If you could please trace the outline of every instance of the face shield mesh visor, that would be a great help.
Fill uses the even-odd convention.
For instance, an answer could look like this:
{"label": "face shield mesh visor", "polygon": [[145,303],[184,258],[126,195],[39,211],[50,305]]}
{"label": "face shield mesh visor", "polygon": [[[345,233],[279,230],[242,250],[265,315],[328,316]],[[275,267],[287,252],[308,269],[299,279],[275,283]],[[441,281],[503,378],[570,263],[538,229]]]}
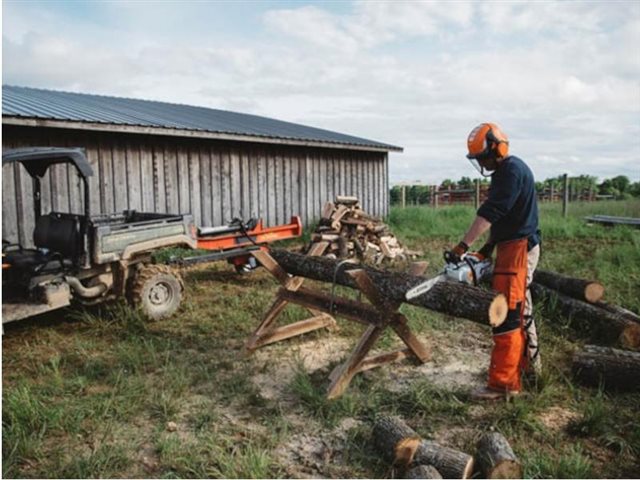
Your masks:
{"label": "face shield mesh visor", "polygon": [[488,157],[485,155],[478,155],[477,157],[473,158],[468,158],[468,159],[473,166],[482,176],[486,177],[490,177],[493,173],[493,171],[488,171],[491,173],[485,173],[485,168],[480,162],[485,160]]}

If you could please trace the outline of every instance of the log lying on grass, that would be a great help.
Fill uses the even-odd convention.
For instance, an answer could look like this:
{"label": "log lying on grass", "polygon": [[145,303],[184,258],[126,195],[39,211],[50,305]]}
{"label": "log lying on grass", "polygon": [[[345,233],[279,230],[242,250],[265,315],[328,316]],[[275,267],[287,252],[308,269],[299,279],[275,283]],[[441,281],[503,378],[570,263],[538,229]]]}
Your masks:
{"label": "log lying on grass", "polygon": [[600,301],[604,294],[604,286],[598,282],[589,280],[585,280],[566,276],[553,272],[541,270],[536,270],[534,273],[533,281],[540,284],[576,299],[586,301],[590,303],[594,303]]}
{"label": "log lying on grass", "polygon": [[407,471],[403,478],[408,479],[441,479],[443,478],[436,468],[430,465],[419,465],[412,468]]}
{"label": "log lying on grass", "polygon": [[514,453],[509,443],[503,435],[497,432],[488,432],[482,436],[478,442],[477,447],[476,461],[479,469],[484,476],[483,478],[491,479],[512,478],[522,478],[523,472],[522,465]]}
{"label": "log lying on grass", "polygon": [[594,305],[609,312],[615,315],[617,315],[637,323],[640,323],[640,316],[629,310],[624,308],[617,305],[606,302],[598,302]]}
{"label": "log lying on grass", "polygon": [[270,251],[271,255],[288,274],[327,282],[335,282],[340,285],[357,288],[355,280],[345,272],[355,269],[364,269],[375,284],[390,303],[404,302],[453,316],[467,319],[485,325],[498,326],[502,324],[506,317],[508,306],[504,295],[475,287],[453,282],[439,282],[430,291],[409,301],[405,299],[406,292],[415,286],[425,281],[425,277],[395,272],[387,272],[353,263],[342,263],[339,267],[339,262],[330,258],[310,257],[279,249]]}
{"label": "log lying on grass", "polygon": [[606,390],[629,391],[640,391],[640,353],[590,345],[586,345],[583,350],[575,353],[573,359],[572,370],[575,378],[584,384],[596,387],[602,385]]}
{"label": "log lying on grass", "polygon": [[474,462],[473,457],[463,452],[444,446],[432,441],[424,440],[399,417],[388,417],[384,416],[377,419],[374,425],[373,434],[374,442],[379,452],[393,464],[405,467],[412,465],[432,465],[445,478],[452,478],[463,479],[470,478],[473,472]]}
{"label": "log lying on grass", "polygon": [[624,348],[638,349],[640,345],[640,324],[632,321],[624,316],[615,314],[593,305],[572,298],[552,290],[537,283],[531,283],[532,294],[537,298],[546,297],[550,303],[555,302],[564,316],[574,318],[574,324],[586,325],[590,330],[597,332],[597,338],[605,343],[619,342]]}

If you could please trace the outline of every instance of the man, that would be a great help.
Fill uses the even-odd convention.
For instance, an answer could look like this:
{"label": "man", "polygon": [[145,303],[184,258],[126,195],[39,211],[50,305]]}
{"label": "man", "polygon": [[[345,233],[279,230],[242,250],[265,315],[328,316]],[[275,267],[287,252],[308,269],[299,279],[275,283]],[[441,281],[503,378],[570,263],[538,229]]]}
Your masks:
{"label": "man", "polygon": [[491,256],[495,247],[497,249],[495,261],[492,287],[507,296],[509,307],[507,318],[501,326],[493,329],[494,345],[491,356],[488,386],[472,393],[473,398],[491,400],[517,395],[521,390],[521,372],[526,369],[534,373],[539,372],[541,363],[538,350],[536,329],[532,313],[532,305],[529,287],[540,253],[540,236],[538,228],[538,208],[533,174],[526,164],[517,157],[509,155],[509,143],[506,135],[494,123],[483,123],[472,130],[468,138],[468,158],[483,175],[485,170],[490,172],[491,180],[488,199],[478,209],[477,216],[460,243],[449,252],[449,257],[455,260],[460,258],[483,233],[490,229],[489,239],[480,251],[469,253],[480,260]]}

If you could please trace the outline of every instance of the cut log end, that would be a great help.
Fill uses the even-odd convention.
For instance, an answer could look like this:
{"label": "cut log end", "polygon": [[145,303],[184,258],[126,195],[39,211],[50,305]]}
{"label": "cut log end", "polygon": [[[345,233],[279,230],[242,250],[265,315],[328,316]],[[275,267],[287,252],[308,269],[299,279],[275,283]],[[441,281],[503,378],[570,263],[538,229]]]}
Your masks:
{"label": "cut log end", "polygon": [[503,460],[496,465],[489,471],[487,473],[487,479],[505,479],[522,478],[522,468],[521,464],[517,461],[513,460]]}
{"label": "cut log end", "polygon": [[492,301],[490,305],[489,312],[489,322],[492,327],[497,327],[501,325],[505,320],[507,316],[508,310],[508,303],[505,295],[499,293]]}
{"label": "cut log end", "polygon": [[620,343],[623,347],[632,349],[636,350],[640,349],[640,324],[633,323],[629,323],[623,330],[619,339]]}
{"label": "cut log end", "polygon": [[407,466],[412,463],[415,453],[419,446],[421,442],[421,438],[416,436],[417,437],[412,437],[403,439],[396,444],[394,450],[394,465]]}
{"label": "cut log end", "polygon": [[585,288],[585,292],[584,294],[587,301],[591,303],[595,303],[599,301],[603,298],[604,294],[604,287],[602,284],[595,282],[588,284]]}

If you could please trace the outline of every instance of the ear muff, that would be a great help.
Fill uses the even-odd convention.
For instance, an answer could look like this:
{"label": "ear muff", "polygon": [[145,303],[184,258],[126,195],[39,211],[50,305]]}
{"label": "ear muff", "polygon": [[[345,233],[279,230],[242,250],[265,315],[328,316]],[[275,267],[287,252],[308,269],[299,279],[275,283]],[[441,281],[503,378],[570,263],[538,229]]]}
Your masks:
{"label": "ear muff", "polygon": [[486,134],[487,148],[489,151],[493,150],[498,157],[506,157],[508,153],[508,147],[509,145],[507,140],[496,137],[491,127]]}

